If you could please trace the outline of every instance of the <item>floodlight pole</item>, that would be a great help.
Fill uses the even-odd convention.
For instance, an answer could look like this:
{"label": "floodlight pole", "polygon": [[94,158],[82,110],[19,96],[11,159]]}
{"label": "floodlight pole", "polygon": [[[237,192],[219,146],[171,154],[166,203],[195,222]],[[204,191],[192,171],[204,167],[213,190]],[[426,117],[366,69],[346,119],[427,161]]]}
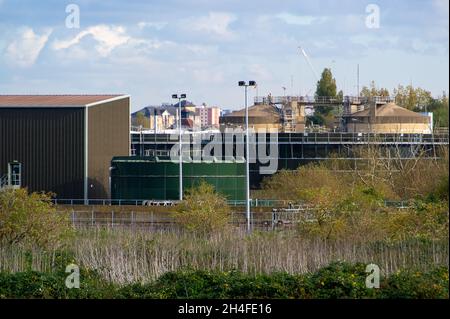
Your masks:
{"label": "floodlight pole", "polygon": [[181,99],[186,98],[186,94],[182,94],[178,95],[173,93],[172,98],[177,99],[178,99],[178,108],[177,112],[178,116],[178,123],[179,143],[179,200],[182,201],[183,199],[183,178],[182,157],[182,141],[181,120]]}
{"label": "floodlight pole", "polygon": [[239,81],[239,86],[243,86],[245,89],[245,120],[246,142],[246,199],[246,210],[247,228],[247,232],[251,234],[251,212],[250,205],[251,207],[250,198],[250,181],[249,164],[250,160],[249,143],[249,130],[248,101],[247,103],[248,97],[248,86],[256,87],[256,81],[249,81],[248,85],[245,81]]}

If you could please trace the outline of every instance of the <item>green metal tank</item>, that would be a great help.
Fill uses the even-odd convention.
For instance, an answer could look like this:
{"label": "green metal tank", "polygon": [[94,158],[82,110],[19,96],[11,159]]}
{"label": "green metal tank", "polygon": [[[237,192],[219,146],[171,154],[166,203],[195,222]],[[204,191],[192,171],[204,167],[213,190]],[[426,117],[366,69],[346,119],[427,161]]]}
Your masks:
{"label": "green metal tank", "polygon": [[[154,157],[134,157],[113,157],[111,164],[111,196],[113,200],[177,200],[179,197],[179,163],[166,158]],[[214,186],[217,192],[221,193],[229,200],[245,200],[245,160],[221,161],[216,160],[209,162],[201,161],[183,162],[183,187],[184,191],[197,185],[202,180]]]}

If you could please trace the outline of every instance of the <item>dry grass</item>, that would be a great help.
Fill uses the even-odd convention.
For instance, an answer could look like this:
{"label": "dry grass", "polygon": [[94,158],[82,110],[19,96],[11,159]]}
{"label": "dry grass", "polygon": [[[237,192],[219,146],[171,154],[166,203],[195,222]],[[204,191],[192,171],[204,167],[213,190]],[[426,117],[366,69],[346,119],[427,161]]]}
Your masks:
{"label": "dry grass", "polygon": [[[313,271],[333,261],[341,260],[351,262],[377,263],[385,274],[389,274],[401,268],[415,268],[425,270],[433,265],[448,265],[448,242],[401,241],[395,244],[336,241],[310,240],[300,238],[293,232],[256,233],[247,237],[244,232],[237,229],[223,233],[217,233],[208,237],[199,237],[191,233],[180,231],[150,232],[126,228],[118,229],[91,229],[81,230],[76,240],[71,243],[69,249],[74,252],[76,261],[89,269],[95,269],[106,279],[116,283],[147,282],[156,278],[168,271],[172,271],[182,268],[227,270],[238,269],[248,273],[268,273],[282,271],[290,273],[303,273]],[[3,245],[0,249],[0,271],[26,271],[26,262],[23,250],[7,248]],[[43,252],[36,249],[32,252],[34,270],[49,270],[54,253],[50,253],[50,258],[46,258]]]}

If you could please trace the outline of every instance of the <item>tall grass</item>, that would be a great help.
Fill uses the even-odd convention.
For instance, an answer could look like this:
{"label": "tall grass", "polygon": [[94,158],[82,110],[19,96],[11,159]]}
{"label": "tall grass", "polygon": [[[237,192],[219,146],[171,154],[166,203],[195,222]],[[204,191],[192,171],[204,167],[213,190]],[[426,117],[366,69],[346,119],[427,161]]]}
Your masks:
{"label": "tall grass", "polygon": [[[90,228],[79,230],[78,236],[69,245],[66,249],[73,252],[76,262],[88,268],[97,270],[103,278],[115,283],[122,284],[134,282],[148,282],[157,278],[166,272],[184,268],[225,271],[235,269],[251,274],[284,271],[290,273],[301,273],[312,272],[334,261],[360,262],[377,264],[386,276],[402,268],[412,268],[420,270],[426,270],[435,265],[448,265],[448,241],[438,241],[404,240],[389,244],[382,242],[331,241],[303,239],[294,232],[255,233],[249,237],[239,229],[216,233],[208,238],[179,230],[152,232],[127,228]],[[54,261],[55,252],[47,252],[37,249],[25,250],[21,248],[0,246],[0,271],[22,271],[31,268],[35,270],[47,271],[51,268]]]}

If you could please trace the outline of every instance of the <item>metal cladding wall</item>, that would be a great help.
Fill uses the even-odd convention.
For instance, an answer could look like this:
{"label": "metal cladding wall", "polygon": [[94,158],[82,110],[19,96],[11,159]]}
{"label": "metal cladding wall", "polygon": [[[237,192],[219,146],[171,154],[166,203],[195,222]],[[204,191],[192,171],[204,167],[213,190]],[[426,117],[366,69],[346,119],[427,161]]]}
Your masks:
{"label": "metal cladding wall", "polygon": [[22,163],[22,185],[32,191],[51,191],[56,193],[58,198],[83,198],[84,160],[84,110],[80,108],[47,108],[43,107],[35,108],[16,108],[0,108],[0,175],[7,174],[7,163],[16,160]]}
{"label": "metal cladding wall", "polygon": [[88,197],[92,199],[100,199],[109,198],[109,167],[113,156],[128,156],[130,152],[130,137],[129,133],[130,125],[130,112],[129,108],[130,102],[130,98],[124,98],[119,100],[103,103],[88,108],[88,137],[88,151],[89,157],[88,162],[89,190]]}
{"label": "metal cladding wall", "polygon": [[[177,200],[179,197],[179,168],[178,163],[167,160],[159,160],[152,157],[114,157],[111,163],[112,168],[111,175],[111,187],[112,199],[149,200]],[[238,162],[225,161],[221,162],[189,162],[183,163],[183,187],[185,191],[190,188],[198,184],[202,180],[214,186],[217,191],[225,196],[230,200],[241,200],[245,199],[245,162]]]}

